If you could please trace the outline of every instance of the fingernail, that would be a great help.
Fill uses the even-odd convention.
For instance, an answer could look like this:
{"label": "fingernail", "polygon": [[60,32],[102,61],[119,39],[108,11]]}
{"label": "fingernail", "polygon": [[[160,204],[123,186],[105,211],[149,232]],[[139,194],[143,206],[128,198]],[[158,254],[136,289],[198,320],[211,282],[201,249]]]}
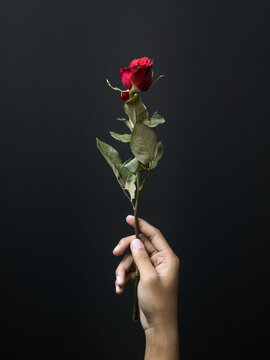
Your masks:
{"label": "fingernail", "polygon": [[138,239],[134,239],[131,243],[132,244],[132,248],[135,250],[137,250],[143,248],[144,248],[144,246],[142,242]]}
{"label": "fingernail", "polygon": [[118,251],[120,248],[120,246],[118,245],[113,249],[113,253],[114,251]]}
{"label": "fingernail", "polygon": [[118,285],[116,285],[116,293],[120,291],[120,289]]}
{"label": "fingernail", "polygon": [[116,282],[118,285],[121,281],[121,278],[118,274],[118,276],[116,276]]}
{"label": "fingernail", "polygon": [[133,215],[128,215],[127,218],[133,218]]}

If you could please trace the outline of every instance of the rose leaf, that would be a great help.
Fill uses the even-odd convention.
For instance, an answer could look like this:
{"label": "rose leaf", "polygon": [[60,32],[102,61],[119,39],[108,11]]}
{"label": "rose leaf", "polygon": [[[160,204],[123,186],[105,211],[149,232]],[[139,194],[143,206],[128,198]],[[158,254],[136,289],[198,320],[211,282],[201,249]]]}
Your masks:
{"label": "rose leaf", "polygon": [[136,176],[127,168],[122,166],[122,161],[119,154],[116,149],[114,149],[111,145],[107,144],[96,138],[97,143],[97,147],[111,167],[121,187],[129,192],[131,199],[134,199],[134,195],[136,188],[135,184],[136,180]]}
{"label": "rose leaf", "polygon": [[125,143],[130,142],[131,134],[119,134],[115,132],[110,132],[110,135],[117,140]]}
{"label": "rose leaf", "polygon": [[135,126],[131,135],[131,139],[130,144],[131,150],[134,155],[142,164],[146,165],[155,158],[157,151],[157,136],[154,130],[143,124],[137,123]]}
{"label": "rose leaf", "polygon": [[155,112],[150,119],[151,120],[146,120],[142,123],[152,128],[158,126],[156,125],[162,124],[166,121],[165,120],[161,115],[156,112]]}
{"label": "rose leaf", "polygon": [[130,181],[131,182],[126,182],[125,187],[124,185],[124,190],[127,190],[129,192],[131,201],[135,198],[136,187],[135,183]]}
{"label": "rose leaf", "polygon": [[132,131],[132,127],[131,126],[130,121],[124,118],[117,118],[117,120],[122,121],[125,123],[128,128]]}
{"label": "rose leaf", "polygon": [[117,178],[118,179],[120,175],[119,172],[120,167],[121,169],[122,161],[119,154],[116,149],[115,149],[110,145],[103,142],[97,138],[96,139],[97,143],[97,147],[100,151],[101,153],[104,157],[111,167],[114,173]]}
{"label": "rose leaf", "polygon": [[128,116],[130,121],[132,122],[132,123],[134,127],[136,123],[141,123],[148,119],[148,113],[145,106],[142,102],[140,97],[138,94],[134,94],[134,95],[131,99],[126,101],[124,104],[124,110],[125,112]]}
{"label": "rose leaf", "polygon": [[164,151],[164,147],[161,141],[160,140],[157,144],[157,153],[155,157],[150,166],[150,168],[151,170],[155,168],[157,166],[158,162],[161,158],[163,155]]}
{"label": "rose leaf", "polygon": [[132,159],[130,159],[124,163],[123,164],[122,166],[124,166],[130,170],[133,174],[136,174],[137,171],[139,166],[139,162],[137,158],[136,157]]}

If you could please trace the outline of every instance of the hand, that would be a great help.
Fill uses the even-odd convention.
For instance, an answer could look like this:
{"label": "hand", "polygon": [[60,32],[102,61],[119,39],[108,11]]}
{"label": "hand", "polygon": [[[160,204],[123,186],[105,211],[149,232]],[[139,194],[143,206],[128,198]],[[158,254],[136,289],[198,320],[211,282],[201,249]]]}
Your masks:
{"label": "hand", "polygon": [[[135,239],[135,234],[121,239],[113,251],[114,255],[119,256],[123,254],[126,250],[131,249],[131,254],[127,254],[120,263],[116,270],[116,293],[119,294],[123,293],[126,282],[134,282],[135,276],[135,272],[134,268],[136,263],[140,273],[140,279],[138,287],[138,301],[140,312],[140,320],[146,334],[166,334],[166,335],[178,333],[177,318],[177,309],[178,287],[179,259],[172,250],[159,230],[151,225],[143,219],[139,219],[139,228],[141,232],[139,236],[141,240]],[[126,219],[127,223],[133,227],[135,226],[135,217],[130,215]]]}

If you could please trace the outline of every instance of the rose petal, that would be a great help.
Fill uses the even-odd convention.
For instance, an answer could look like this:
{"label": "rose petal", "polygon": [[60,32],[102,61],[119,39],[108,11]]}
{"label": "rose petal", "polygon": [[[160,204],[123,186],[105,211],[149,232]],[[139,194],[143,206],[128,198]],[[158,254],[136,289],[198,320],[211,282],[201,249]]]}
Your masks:
{"label": "rose petal", "polygon": [[145,91],[149,88],[152,83],[152,76],[151,69],[150,67],[148,68],[138,68],[132,73],[131,80],[139,90],[144,91]]}
{"label": "rose petal", "polygon": [[129,68],[133,67],[137,67],[138,66],[142,68],[151,67],[153,65],[154,61],[153,59],[149,59],[148,57],[145,57],[141,58],[132,60],[130,64],[129,63]]}
{"label": "rose petal", "polygon": [[120,75],[122,83],[127,89],[131,89],[132,88],[132,84],[130,80],[130,78],[132,74],[132,70],[127,68],[120,68]]}

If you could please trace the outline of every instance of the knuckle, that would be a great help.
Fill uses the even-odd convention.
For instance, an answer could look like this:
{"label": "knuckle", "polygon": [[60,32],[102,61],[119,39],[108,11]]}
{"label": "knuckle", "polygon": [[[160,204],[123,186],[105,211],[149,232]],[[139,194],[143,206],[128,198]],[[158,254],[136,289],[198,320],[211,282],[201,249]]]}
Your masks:
{"label": "knuckle", "polygon": [[151,260],[153,263],[155,267],[163,263],[164,261],[164,254],[160,253],[162,252],[158,252],[156,253],[155,253],[151,259]]}
{"label": "knuckle", "polygon": [[155,275],[149,275],[145,276],[143,280],[145,284],[149,285],[147,286],[155,285],[157,283],[158,277]]}
{"label": "knuckle", "polygon": [[120,246],[125,244],[125,238],[121,238],[119,242],[119,244]]}
{"label": "knuckle", "polygon": [[118,275],[120,271],[122,266],[121,267],[121,262],[116,269],[115,272],[116,277]]}
{"label": "knuckle", "polygon": [[135,237],[135,235],[130,235],[132,236],[125,237],[120,239],[119,244],[122,248],[122,246],[124,247],[128,245]]}
{"label": "knuckle", "polygon": [[132,257],[132,255],[130,254],[126,254],[123,258],[121,262],[118,265],[115,271],[115,275],[118,275],[120,271],[125,271],[126,268],[128,268],[128,265]]}
{"label": "knuckle", "polygon": [[180,258],[175,254],[174,253],[172,259],[175,266],[179,267],[180,265]]}
{"label": "knuckle", "polygon": [[156,228],[155,227],[154,235],[155,237],[160,239],[164,238],[164,237],[160,229]]}
{"label": "knuckle", "polygon": [[155,227],[153,227],[154,233],[159,236],[161,233],[159,229]]}

